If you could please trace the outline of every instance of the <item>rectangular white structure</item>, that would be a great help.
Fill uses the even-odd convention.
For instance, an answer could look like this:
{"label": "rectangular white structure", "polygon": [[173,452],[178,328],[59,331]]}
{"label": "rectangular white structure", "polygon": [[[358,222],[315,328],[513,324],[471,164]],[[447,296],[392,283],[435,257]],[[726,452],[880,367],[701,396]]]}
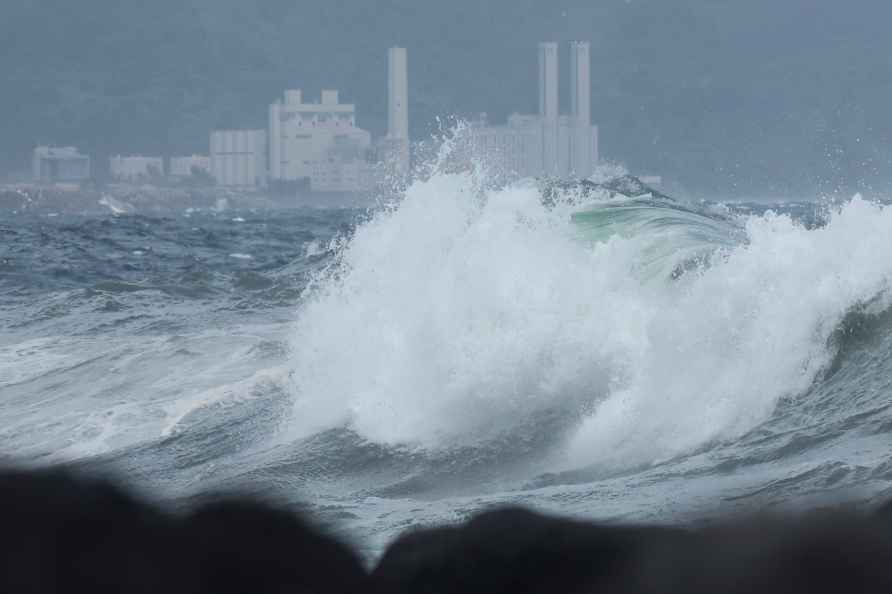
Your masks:
{"label": "rectangular white structure", "polygon": [[284,100],[271,104],[268,113],[268,133],[270,163],[269,170],[271,181],[308,181],[311,189],[322,191],[357,191],[365,187],[365,181],[354,183],[361,168],[354,162],[365,162],[371,146],[371,134],[357,127],[355,105],[340,103],[338,90],[323,90],[319,103],[309,103],[304,101],[303,93],[299,90],[287,90],[284,95]]}
{"label": "rectangular white structure", "polygon": [[212,132],[210,138],[210,164],[211,174],[219,186],[252,187],[266,185],[266,130],[223,130]]}
{"label": "rectangular white structure", "polygon": [[407,49],[399,47],[393,47],[388,50],[388,129],[387,138],[394,151],[392,158],[396,171],[401,174],[409,173],[409,145],[408,88]]}
{"label": "rectangular white structure", "polygon": [[507,182],[515,179],[538,175],[542,165],[542,130],[541,121],[539,117],[513,114],[509,118],[507,126],[490,126],[484,117],[472,123],[458,139],[453,166],[464,168],[480,165],[486,168],[490,181]]}
{"label": "rectangular white structure", "polygon": [[314,162],[311,178],[311,190],[321,192],[338,192],[345,193],[366,191],[371,189],[375,178],[374,166],[366,160],[358,159],[335,159]]}
{"label": "rectangular white structure", "polygon": [[91,168],[91,160],[89,156],[80,153],[76,147],[62,147],[40,146],[35,148],[32,159],[32,169],[34,181],[46,183],[65,182],[75,182],[84,181],[90,178]]}
{"label": "rectangular white structure", "polygon": [[161,157],[155,157],[138,155],[126,156],[117,155],[110,158],[109,163],[109,172],[111,177],[118,181],[133,183],[144,183],[160,177],[164,175],[164,159]]}

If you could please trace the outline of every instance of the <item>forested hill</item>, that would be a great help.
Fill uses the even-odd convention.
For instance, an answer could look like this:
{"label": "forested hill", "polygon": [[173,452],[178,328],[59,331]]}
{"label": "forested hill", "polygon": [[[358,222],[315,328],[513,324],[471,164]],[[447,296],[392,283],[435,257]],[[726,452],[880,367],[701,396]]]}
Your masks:
{"label": "forested hill", "polygon": [[0,0],[0,172],[27,167],[28,153],[36,142],[76,144],[97,155],[121,152],[173,154],[207,150],[207,132],[217,126],[263,126],[266,106],[286,87],[301,87],[312,97],[323,87],[333,87],[359,106],[360,125],[380,134],[386,115],[386,47],[397,44],[410,48],[411,125],[417,138],[427,133],[436,115],[487,113],[496,122],[512,111],[536,110],[536,42],[545,39],[591,39],[593,52],[593,115],[602,128],[602,154],[639,172],[661,174],[698,193],[803,195],[837,188],[886,187],[892,180],[892,38],[888,33],[892,5],[878,0],[547,0],[151,0]]}

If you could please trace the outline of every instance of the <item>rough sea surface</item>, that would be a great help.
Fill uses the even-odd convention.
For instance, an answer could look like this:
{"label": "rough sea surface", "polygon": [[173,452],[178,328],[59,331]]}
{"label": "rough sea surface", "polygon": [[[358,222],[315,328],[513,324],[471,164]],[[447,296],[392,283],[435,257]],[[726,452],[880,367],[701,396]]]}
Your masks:
{"label": "rough sea surface", "polygon": [[872,501],[892,494],[892,208],[858,197],[842,204],[794,203],[766,205],[681,204],[647,199],[573,198],[544,205],[534,184],[485,191],[470,175],[442,175],[411,185],[402,201],[387,209],[171,212],[169,216],[4,214],[0,220],[0,458],[36,464],[66,461],[125,474],[158,497],[177,503],[205,490],[247,489],[287,499],[341,525],[370,556],[410,524],[452,521],[492,504],[514,503],[590,518],[681,521],[748,506],[821,505],[840,500]]}

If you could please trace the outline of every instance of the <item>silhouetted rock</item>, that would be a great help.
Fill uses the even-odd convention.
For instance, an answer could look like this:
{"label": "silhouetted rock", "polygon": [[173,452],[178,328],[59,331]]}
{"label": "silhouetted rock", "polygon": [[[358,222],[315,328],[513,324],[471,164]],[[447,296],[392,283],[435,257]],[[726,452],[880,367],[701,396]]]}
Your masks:
{"label": "silhouetted rock", "polygon": [[39,472],[5,471],[0,476],[0,546],[3,567],[0,571],[0,591],[39,593],[76,591],[97,593],[114,592],[147,593],[167,590],[171,585],[171,576],[176,576],[175,592],[197,591],[194,575],[177,549],[181,544],[175,537],[176,523],[173,518],[138,502],[122,490],[106,482],[74,477],[66,472],[53,470]]}
{"label": "silhouetted rock", "polygon": [[369,577],[356,554],[297,513],[245,498],[230,498],[203,504],[184,514],[174,514],[149,504],[105,480],[85,478],[60,469],[37,471],[0,470],[0,592],[11,594],[87,593],[248,594],[340,594],[373,592],[380,594],[583,594],[749,594],[892,593],[892,525],[888,522],[890,503],[871,514],[837,511],[790,517],[763,516],[731,519],[711,525],[685,528],[594,523],[557,518],[513,507],[485,512],[460,525],[410,531],[393,542]]}
{"label": "silhouetted rock", "polygon": [[0,592],[37,594],[71,592],[95,594],[114,593],[221,594],[272,593],[307,594],[363,592],[365,573],[356,554],[291,512],[246,499],[232,499],[206,505],[185,516],[175,516],[143,502],[108,481],[82,478],[63,470],[0,472]]}
{"label": "silhouetted rock", "polygon": [[351,594],[364,591],[365,571],[355,553],[294,513],[243,500],[227,500],[201,507],[184,522],[188,535],[186,541],[194,544],[199,560],[202,593],[274,593]]}
{"label": "silhouetted rock", "polygon": [[765,518],[741,519],[697,530],[587,523],[548,517],[515,508],[484,513],[460,527],[423,530],[402,536],[390,547],[374,572],[375,591],[393,594],[410,592],[432,594],[599,592],[638,594],[793,593],[889,592],[892,587],[892,533],[873,518],[854,514],[813,514],[799,519]]}
{"label": "silhouetted rock", "polygon": [[396,594],[401,592],[448,593],[543,593],[593,591],[613,591],[616,586],[630,584],[630,577],[642,567],[648,557],[656,559],[667,546],[685,543],[691,536],[687,531],[658,527],[606,526],[550,517],[521,509],[510,508],[483,513],[461,527],[428,529],[409,533],[399,538],[386,552],[373,574],[377,591]]}

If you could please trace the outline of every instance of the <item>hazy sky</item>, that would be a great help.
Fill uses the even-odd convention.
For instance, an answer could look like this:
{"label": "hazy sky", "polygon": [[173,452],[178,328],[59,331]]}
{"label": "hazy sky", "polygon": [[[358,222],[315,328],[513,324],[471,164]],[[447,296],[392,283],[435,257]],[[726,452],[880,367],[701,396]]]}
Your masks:
{"label": "hazy sky", "polygon": [[497,122],[511,112],[536,110],[536,43],[541,40],[587,39],[592,41],[593,117],[601,127],[602,154],[639,172],[661,174],[696,192],[799,193],[888,185],[892,180],[892,42],[888,33],[892,4],[875,0],[557,0],[328,0],[154,0],[1,0],[4,16],[0,24],[0,169],[23,168],[35,142],[75,143],[98,155],[117,152],[166,154],[207,150],[207,131],[216,126],[262,126],[266,106],[286,87],[301,87],[312,97],[322,86],[339,88],[345,98],[359,104],[359,124],[379,134],[384,128],[386,47],[397,43],[409,47],[411,124],[416,138],[425,135],[436,115],[487,113]]}

